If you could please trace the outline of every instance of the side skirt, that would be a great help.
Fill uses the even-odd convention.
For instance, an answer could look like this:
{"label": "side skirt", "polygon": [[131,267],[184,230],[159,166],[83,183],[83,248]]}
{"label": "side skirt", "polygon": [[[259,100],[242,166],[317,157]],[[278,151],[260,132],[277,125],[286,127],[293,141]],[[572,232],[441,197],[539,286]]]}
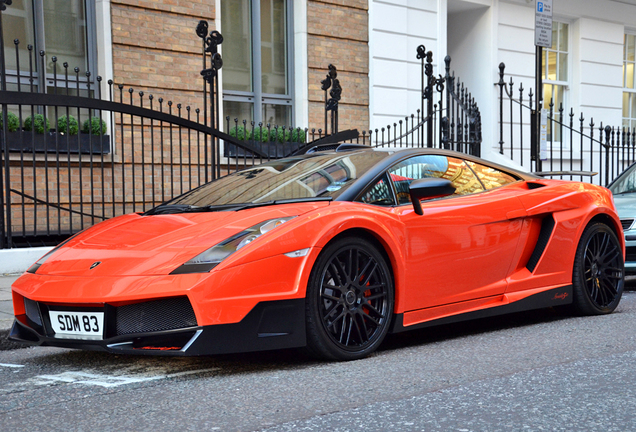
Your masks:
{"label": "side skirt", "polygon": [[397,333],[410,330],[460,322],[464,321],[501,315],[537,309],[566,305],[572,303],[572,285],[565,286],[551,289],[537,293],[511,303],[479,310],[473,311],[431,320],[411,325],[404,326],[404,314],[395,314],[389,333]]}

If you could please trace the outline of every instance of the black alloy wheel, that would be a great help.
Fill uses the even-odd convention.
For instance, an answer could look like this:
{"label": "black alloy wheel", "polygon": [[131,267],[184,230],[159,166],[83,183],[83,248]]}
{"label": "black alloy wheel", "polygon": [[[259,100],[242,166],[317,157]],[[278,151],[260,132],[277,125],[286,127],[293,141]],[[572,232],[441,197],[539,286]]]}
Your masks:
{"label": "black alloy wheel", "polygon": [[618,305],[624,288],[624,257],[617,237],[613,230],[604,223],[596,223],[587,227],[582,236],[577,249],[573,271],[574,309],[578,313],[584,315],[595,315],[612,313]]}
{"label": "black alloy wheel", "polygon": [[319,257],[312,271],[308,285],[306,306],[308,347],[312,353],[322,358],[333,360],[352,360],[365,357],[377,349],[387,333],[392,315],[394,298],[392,276],[384,258],[374,245],[362,238],[347,237],[338,240],[326,247]]}

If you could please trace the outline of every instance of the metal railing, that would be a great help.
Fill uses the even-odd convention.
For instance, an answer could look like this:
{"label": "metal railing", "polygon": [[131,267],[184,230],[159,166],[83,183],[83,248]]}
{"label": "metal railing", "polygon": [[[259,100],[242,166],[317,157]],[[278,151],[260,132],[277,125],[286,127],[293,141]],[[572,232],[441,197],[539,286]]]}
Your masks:
{"label": "metal railing", "polygon": [[[264,154],[258,159],[227,155],[224,149],[230,146],[245,154],[250,150],[249,145],[219,130],[219,112],[218,71],[223,64],[217,49],[223,37],[216,31],[208,32],[207,22],[201,21],[195,31],[202,40],[203,69],[201,73],[203,84],[203,107],[196,108],[159,97],[97,77],[61,62],[55,57],[50,58],[51,73],[47,74],[48,89],[36,80],[36,70],[46,70],[46,53],[30,45],[24,51],[19,40],[14,40],[15,54],[4,53],[4,43],[0,40],[0,105],[2,109],[0,135],[0,248],[56,244],[66,237],[104,219],[130,212],[143,211],[208,181],[279,155]],[[15,55],[15,69],[7,70],[6,55]],[[275,147],[289,147],[289,142],[275,143]],[[2,31],[0,10],[0,36]]]}
{"label": "metal railing", "polygon": [[445,75],[435,76],[433,72],[433,53],[420,44],[417,49],[417,57],[421,62],[421,77],[422,93],[421,106],[416,113],[390,125],[373,131],[369,130],[369,142],[376,147],[392,146],[397,147],[427,147],[448,149],[479,156],[481,152],[481,116],[475,100],[470,93],[451,71],[451,56],[445,56],[444,61]]}
{"label": "metal railing", "polygon": [[[202,105],[198,108],[175,102],[99,77],[51,57],[47,65],[46,53],[31,45],[25,48],[16,38],[13,53],[5,53],[4,40],[0,40],[0,191],[0,248],[7,248],[57,244],[65,238],[102,220],[130,212],[141,212],[211,180],[262,162],[302,152],[318,144],[352,142],[373,146],[418,147],[438,147],[479,154],[481,127],[479,111],[472,96],[450,73],[450,57],[445,60],[446,73],[437,77],[433,74],[432,53],[421,46],[416,50],[422,69],[422,105],[418,112],[380,130],[339,130],[338,110],[342,92],[336,68],[331,64],[321,87],[325,94],[324,129],[290,127],[225,119],[226,133],[221,132],[218,72],[223,63],[217,47],[223,42],[222,34],[209,30],[207,22],[201,21],[195,30],[202,41]],[[36,77],[48,68],[44,83]],[[13,70],[7,67],[7,57],[12,56]],[[3,33],[0,7],[0,39]]]}
{"label": "metal railing", "polygon": [[516,98],[512,77],[507,83],[505,77],[505,63],[500,63],[499,68],[499,80],[495,85],[499,87],[499,137],[498,150],[500,154],[505,155],[528,170],[550,177],[586,181],[606,186],[619,174],[636,160],[636,130],[624,127],[612,127],[601,122],[598,126],[592,117],[588,122],[582,113],[577,117],[572,108],[568,114],[561,103],[557,109],[551,99],[546,121],[547,137],[543,150],[531,144],[536,141],[534,133],[539,116],[532,108],[534,95],[531,88],[525,100],[523,84],[519,85]]}

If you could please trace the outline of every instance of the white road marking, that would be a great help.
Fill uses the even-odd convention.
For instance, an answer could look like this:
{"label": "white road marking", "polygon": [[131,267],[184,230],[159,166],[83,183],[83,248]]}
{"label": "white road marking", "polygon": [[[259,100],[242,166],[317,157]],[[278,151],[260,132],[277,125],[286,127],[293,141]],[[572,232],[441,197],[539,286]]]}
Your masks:
{"label": "white road marking", "polygon": [[30,379],[37,385],[49,385],[58,383],[77,384],[92,386],[99,386],[109,388],[125,385],[145,382],[165,379],[219,370],[219,368],[210,368],[208,369],[191,370],[169,374],[146,376],[141,375],[137,376],[124,376],[126,375],[117,376],[80,371],[70,371],[52,375],[38,375]]}
{"label": "white road marking", "polygon": [[25,366],[23,365],[11,364],[1,363],[0,362],[0,367],[18,368],[21,368]]}

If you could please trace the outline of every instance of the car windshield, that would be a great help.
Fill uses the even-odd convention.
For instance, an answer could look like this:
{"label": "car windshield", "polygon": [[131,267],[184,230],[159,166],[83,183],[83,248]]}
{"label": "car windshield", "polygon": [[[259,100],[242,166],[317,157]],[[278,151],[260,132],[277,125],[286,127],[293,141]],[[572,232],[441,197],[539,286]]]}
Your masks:
{"label": "car windshield", "polygon": [[285,200],[335,199],[350,186],[354,181],[388,155],[388,151],[366,151],[323,154],[319,153],[276,160],[261,164],[223,177],[184,194],[161,206],[188,206],[192,208],[224,206],[230,205],[268,203]]}
{"label": "car windshield", "polygon": [[636,193],[636,164],[633,165],[616,179],[609,187],[609,188],[614,195],[630,193]]}

